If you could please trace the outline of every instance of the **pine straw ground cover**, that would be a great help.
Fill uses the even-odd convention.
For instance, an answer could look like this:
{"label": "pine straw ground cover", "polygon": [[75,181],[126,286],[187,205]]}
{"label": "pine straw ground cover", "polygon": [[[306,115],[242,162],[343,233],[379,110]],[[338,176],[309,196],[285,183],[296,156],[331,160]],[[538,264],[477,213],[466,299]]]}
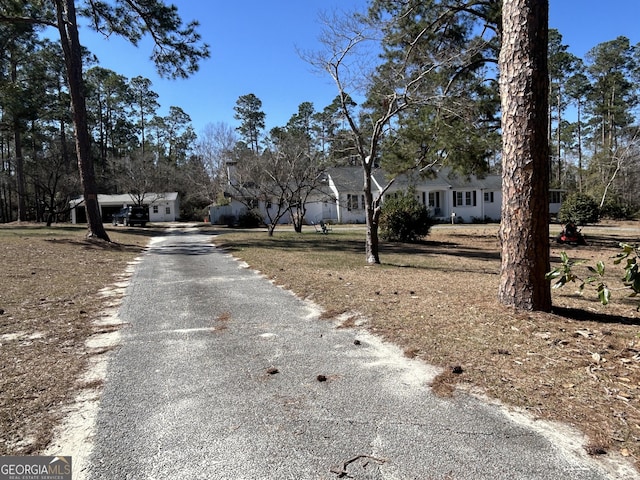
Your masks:
{"label": "pine straw ground cover", "polygon": [[[382,244],[380,266],[367,266],[364,261],[364,232],[335,227],[328,236],[311,232],[296,236],[285,227],[277,229],[273,239],[260,232],[228,233],[217,236],[214,242],[280,285],[322,306],[325,319],[347,318],[347,326],[365,320],[367,328],[401,346],[407,356],[419,358],[444,369],[432,386],[442,395],[455,395],[455,388],[466,389],[526,410],[535,417],[560,421],[578,428],[588,436],[585,447],[590,454],[619,453],[640,465],[640,314],[636,309],[640,299],[627,299],[622,291],[614,291],[612,303],[605,307],[598,302],[595,292],[587,290],[583,296],[575,294],[578,284],[553,291],[554,312],[550,314],[518,312],[497,304],[500,265],[497,226],[436,226],[423,244]],[[552,262],[558,265],[560,251],[566,251],[572,259],[581,259],[593,265],[603,259],[607,266],[607,282],[612,289],[621,286],[622,268],[609,258],[619,252],[619,242],[640,243],[640,226],[636,222],[623,225],[601,225],[583,230],[589,243],[587,247],[552,246]],[[575,269],[584,279],[588,274],[585,266]],[[559,226],[552,226],[552,234],[559,231]]]}
{"label": "pine straw ground cover", "polygon": [[12,224],[0,226],[0,455],[21,455],[38,453],[50,442],[53,428],[60,420],[63,407],[72,401],[79,389],[92,387],[78,383],[87,364],[86,338],[100,329],[93,323],[112,299],[98,293],[117,281],[125,271],[128,263],[140,254],[152,230],[140,231],[135,235],[111,231],[112,243],[85,240],[86,228],[71,226],[57,226],[50,228],[34,225],[28,226]]}

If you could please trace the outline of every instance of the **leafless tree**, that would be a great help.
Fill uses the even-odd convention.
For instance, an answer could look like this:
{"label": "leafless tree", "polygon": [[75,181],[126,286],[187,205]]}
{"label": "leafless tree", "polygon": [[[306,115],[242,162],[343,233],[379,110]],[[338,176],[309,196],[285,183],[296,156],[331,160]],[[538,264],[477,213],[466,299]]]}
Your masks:
{"label": "leafless tree", "polygon": [[[446,40],[446,29],[455,17],[445,4],[419,30],[409,33],[403,32],[407,38],[397,44],[394,57],[382,65],[380,60],[381,42],[398,17],[370,16],[355,12],[349,13],[339,12],[322,18],[324,31],[320,39],[323,48],[320,52],[302,53],[302,57],[319,71],[329,75],[336,85],[342,114],[351,134],[351,139],[363,172],[363,189],[367,225],[365,247],[366,261],[370,264],[380,263],[378,232],[382,197],[395,180],[393,176],[374,196],[372,188],[372,174],[380,158],[383,140],[388,137],[396,119],[405,111],[427,105],[438,107],[447,93],[447,83],[432,84],[428,81],[445,69],[453,73],[458,67],[465,68],[472,56],[469,50],[457,50]],[[417,151],[412,165],[405,165],[405,169],[429,168],[425,151]],[[407,2],[398,16],[411,15],[412,2]],[[367,97],[367,102],[359,107],[353,108],[353,100]],[[480,51],[483,47],[483,41],[471,47]]]}
{"label": "leafless tree", "polygon": [[194,153],[206,175],[207,176],[200,179],[192,179],[197,182],[199,190],[208,192],[208,195],[212,203],[222,195],[228,181],[227,168],[228,162],[233,161],[234,155],[234,149],[238,141],[238,137],[235,129],[223,122],[206,124],[204,128],[200,134],[194,148]]}
{"label": "leafless tree", "polygon": [[[605,169],[602,164],[602,170],[608,172],[604,178],[604,187],[599,206],[602,209],[612,188],[616,185],[618,177],[622,174],[624,176],[623,185],[629,180],[629,172],[634,170],[638,163],[640,156],[640,130],[636,130],[627,142],[620,142],[611,154],[609,163]],[[639,199],[637,197],[628,199],[633,203],[637,203]]]}

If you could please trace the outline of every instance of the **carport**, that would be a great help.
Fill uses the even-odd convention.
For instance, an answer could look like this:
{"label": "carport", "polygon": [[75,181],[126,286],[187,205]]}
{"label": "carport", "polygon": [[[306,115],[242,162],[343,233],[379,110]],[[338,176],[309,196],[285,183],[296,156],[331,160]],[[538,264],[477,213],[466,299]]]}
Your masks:
{"label": "carport", "polygon": [[[143,204],[149,208],[149,217],[151,222],[167,222],[176,221],[179,217],[179,197],[178,192],[167,192],[163,193],[148,193],[143,196]],[[114,214],[124,207],[137,204],[137,197],[129,194],[116,194],[114,195],[98,194],[98,201],[103,222],[110,223]],[[70,201],[71,215],[71,223],[75,224],[87,222],[83,195],[78,198]]]}

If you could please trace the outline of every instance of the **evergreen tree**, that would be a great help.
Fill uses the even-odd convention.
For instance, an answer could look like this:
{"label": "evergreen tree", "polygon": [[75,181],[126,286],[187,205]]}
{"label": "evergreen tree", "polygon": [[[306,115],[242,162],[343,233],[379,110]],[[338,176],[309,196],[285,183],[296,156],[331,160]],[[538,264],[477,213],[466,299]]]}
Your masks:
{"label": "evergreen tree", "polygon": [[97,186],[89,132],[86,104],[82,54],[77,17],[84,16],[89,19],[91,27],[107,36],[114,34],[122,36],[135,45],[146,33],[151,36],[156,46],[151,55],[159,73],[164,76],[182,79],[197,70],[199,61],[209,56],[208,46],[201,43],[199,35],[196,31],[197,21],[184,25],[174,5],[167,5],[159,0],[133,0],[125,2],[90,2],[77,9],[75,0],[54,0],[50,2],[35,2],[10,3],[20,8],[3,11],[0,17],[0,22],[15,25],[47,25],[58,29],[66,67],[67,82],[71,99],[78,161],[83,190],[89,230],[88,235],[110,240],[101,221],[97,197]]}
{"label": "evergreen tree", "polygon": [[587,70],[591,83],[586,109],[590,119],[591,134],[590,141],[592,156],[589,166],[589,192],[602,197],[602,203],[606,202],[606,195],[610,190],[603,186],[614,186],[614,181],[621,168],[621,161],[630,144],[637,136],[635,132],[633,111],[639,102],[638,91],[639,85],[633,82],[638,66],[635,62],[634,50],[627,37],[619,37],[613,40],[599,44],[589,51],[586,56]]}
{"label": "evergreen tree", "polygon": [[99,152],[99,160],[101,164],[106,164],[109,158],[117,158],[127,155],[137,146],[138,142],[133,140],[134,125],[131,119],[131,109],[133,93],[126,78],[116,72],[97,66],[88,70],[86,74],[88,115],[91,121],[91,130],[94,143]]}
{"label": "evergreen tree", "polygon": [[502,104],[502,163],[502,209],[500,230],[501,250],[501,272],[498,296],[501,303],[521,309],[548,311],[552,308],[550,288],[545,276],[550,269],[548,212],[549,204],[548,125],[547,120],[549,83],[547,62],[548,36],[548,0],[504,0],[502,43],[500,55],[500,81]]}
{"label": "evergreen tree", "polygon": [[234,118],[242,123],[237,128],[240,135],[244,140],[246,144],[256,156],[260,151],[260,143],[261,133],[265,126],[265,113],[261,110],[262,106],[262,102],[258,97],[253,94],[249,94],[239,97],[234,108],[235,113]]}
{"label": "evergreen tree", "polygon": [[[549,118],[549,143],[555,146],[550,156],[550,181],[552,186],[561,189],[564,185],[564,174],[562,148],[563,122],[563,116],[569,102],[570,95],[567,91],[569,85],[569,79],[583,71],[583,65],[580,59],[568,52],[568,46],[562,43],[562,35],[557,30],[551,29],[549,33],[549,53],[548,57],[549,67],[549,103],[550,107]],[[555,120],[555,135],[552,139],[553,129],[553,120]]]}

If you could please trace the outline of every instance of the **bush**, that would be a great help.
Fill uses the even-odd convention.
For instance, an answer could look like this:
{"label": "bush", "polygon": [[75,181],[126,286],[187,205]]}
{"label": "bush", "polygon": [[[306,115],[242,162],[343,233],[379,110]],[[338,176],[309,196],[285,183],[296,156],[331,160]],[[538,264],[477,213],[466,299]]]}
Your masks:
{"label": "bush", "polygon": [[615,220],[628,220],[633,218],[634,214],[634,208],[629,205],[624,204],[616,199],[608,199],[604,204],[600,210],[600,217],[607,218]]}
{"label": "bush", "polygon": [[380,235],[383,240],[402,242],[416,242],[428,235],[431,227],[434,223],[433,218],[429,216],[428,209],[415,198],[415,193],[412,189],[407,192],[400,194],[397,197],[386,199],[383,205],[380,218]]}
{"label": "bush", "polygon": [[256,228],[264,225],[263,219],[259,212],[253,210],[249,210],[240,215],[238,219],[238,226],[241,228]]}
{"label": "bush", "polygon": [[564,224],[569,222],[573,222],[578,225],[584,225],[588,223],[597,223],[599,220],[599,205],[593,198],[584,194],[576,193],[571,195],[563,202],[558,214],[558,220]]}
{"label": "bush", "polygon": [[220,216],[217,222],[217,224],[221,225],[225,225],[229,227],[233,227],[237,222],[237,220],[235,216],[230,214],[226,214]]}

